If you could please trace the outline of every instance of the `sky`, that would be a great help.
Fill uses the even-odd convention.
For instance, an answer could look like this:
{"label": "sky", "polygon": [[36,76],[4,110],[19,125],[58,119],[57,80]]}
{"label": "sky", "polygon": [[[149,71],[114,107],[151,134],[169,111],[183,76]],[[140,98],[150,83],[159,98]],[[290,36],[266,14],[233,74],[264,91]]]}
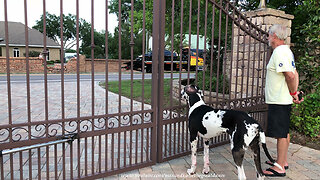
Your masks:
{"label": "sky", "polygon": [[[7,0],[7,13],[8,21],[19,22],[25,24],[24,9],[24,0]],[[28,27],[31,27],[35,25],[37,20],[40,20],[40,18],[43,13],[43,0],[27,0],[27,5]],[[94,0],[94,28],[99,32],[105,31],[105,24],[106,0]],[[79,17],[84,19],[91,24],[91,0],[79,0]],[[60,0],[46,0],[46,11],[52,14],[59,16],[60,14]],[[76,15],[76,0],[63,0],[63,13],[66,15],[70,13]],[[108,14],[108,32],[113,33],[115,27],[118,26],[117,16],[114,14]],[[0,21],[5,21],[4,10],[4,0],[0,0]]]}

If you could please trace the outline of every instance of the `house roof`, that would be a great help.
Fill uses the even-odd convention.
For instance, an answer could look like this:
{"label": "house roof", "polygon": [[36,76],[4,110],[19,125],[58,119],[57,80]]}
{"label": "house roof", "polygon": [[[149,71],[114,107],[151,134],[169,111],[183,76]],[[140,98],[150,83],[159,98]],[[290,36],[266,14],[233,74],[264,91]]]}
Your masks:
{"label": "house roof", "polygon": [[[8,22],[9,43],[9,46],[25,46],[25,25],[19,22]],[[29,47],[43,47],[43,35],[40,31],[28,27],[29,35]],[[2,38],[5,40],[0,42],[0,46],[6,45],[5,38],[5,23],[4,21],[0,21],[0,39]],[[60,45],[56,42],[48,37],[47,36],[46,43],[47,47],[56,48],[60,48]]]}

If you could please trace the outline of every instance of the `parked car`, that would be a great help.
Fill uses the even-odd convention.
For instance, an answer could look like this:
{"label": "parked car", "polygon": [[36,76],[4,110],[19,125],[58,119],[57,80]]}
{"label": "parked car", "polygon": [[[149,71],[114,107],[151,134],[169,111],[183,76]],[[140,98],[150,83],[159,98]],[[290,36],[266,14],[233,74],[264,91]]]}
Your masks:
{"label": "parked car", "polygon": [[[164,50],[164,70],[171,70],[171,65],[173,62],[173,69],[175,70],[179,70],[179,64],[180,62],[178,56],[174,51],[174,53],[170,53],[172,52],[168,50]],[[145,54],[144,65],[145,69],[147,73],[151,73],[152,71],[152,51],[149,51],[149,52]],[[144,56],[140,55],[132,62],[133,68],[135,70],[142,70],[142,65],[143,57]],[[131,69],[131,62],[125,62],[126,66],[122,68],[124,68],[128,70]],[[172,58],[173,56],[173,60]]]}
{"label": "parked car", "polygon": [[[190,49],[190,70],[196,70],[196,67],[198,67],[198,70],[202,70],[204,65],[203,52],[203,50],[202,49],[198,49],[198,56],[197,53],[197,49]],[[185,63],[183,63],[182,68],[188,70],[188,63],[189,48],[187,47],[182,49],[182,56],[183,62],[187,62]],[[197,62],[198,59],[198,64]]]}

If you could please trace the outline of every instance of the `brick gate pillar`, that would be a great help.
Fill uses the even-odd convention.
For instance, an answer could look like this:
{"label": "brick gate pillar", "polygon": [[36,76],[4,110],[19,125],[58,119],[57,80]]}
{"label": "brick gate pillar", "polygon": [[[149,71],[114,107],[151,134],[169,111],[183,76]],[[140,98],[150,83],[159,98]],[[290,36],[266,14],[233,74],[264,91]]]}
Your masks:
{"label": "brick gate pillar", "polygon": [[[266,67],[268,46],[256,40],[246,33],[240,29],[240,32],[235,24],[234,27],[233,52],[227,57],[227,63],[230,64],[232,58],[232,69],[226,69],[227,74],[230,74],[229,78],[231,82],[230,92],[231,98],[242,98],[259,96],[264,95],[264,90]],[[268,32],[269,28],[274,24],[281,24],[287,27],[288,36],[285,41],[286,44],[290,45],[291,26],[292,20],[294,16],[287,14],[283,11],[267,8],[257,10],[245,12],[244,15],[254,24],[255,24],[262,29]],[[251,32],[255,33],[254,27]]]}

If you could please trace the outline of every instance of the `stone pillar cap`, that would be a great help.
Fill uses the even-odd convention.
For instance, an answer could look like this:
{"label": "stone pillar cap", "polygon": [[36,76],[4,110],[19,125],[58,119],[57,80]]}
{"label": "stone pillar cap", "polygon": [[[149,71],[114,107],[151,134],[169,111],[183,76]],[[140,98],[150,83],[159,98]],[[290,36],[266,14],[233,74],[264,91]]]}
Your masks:
{"label": "stone pillar cap", "polygon": [[261,8],[263,9],[259,9],[251,11],[244,12],[244,13],[246,16],[247,17],[253,17],[262,16],[266,16],[273,15],[271,16],[281,17],[286,19],[290,19],[290,20],[294,19],[294,16],[289,14],[285,14],[285,12],[283,11],[270,8]]}

